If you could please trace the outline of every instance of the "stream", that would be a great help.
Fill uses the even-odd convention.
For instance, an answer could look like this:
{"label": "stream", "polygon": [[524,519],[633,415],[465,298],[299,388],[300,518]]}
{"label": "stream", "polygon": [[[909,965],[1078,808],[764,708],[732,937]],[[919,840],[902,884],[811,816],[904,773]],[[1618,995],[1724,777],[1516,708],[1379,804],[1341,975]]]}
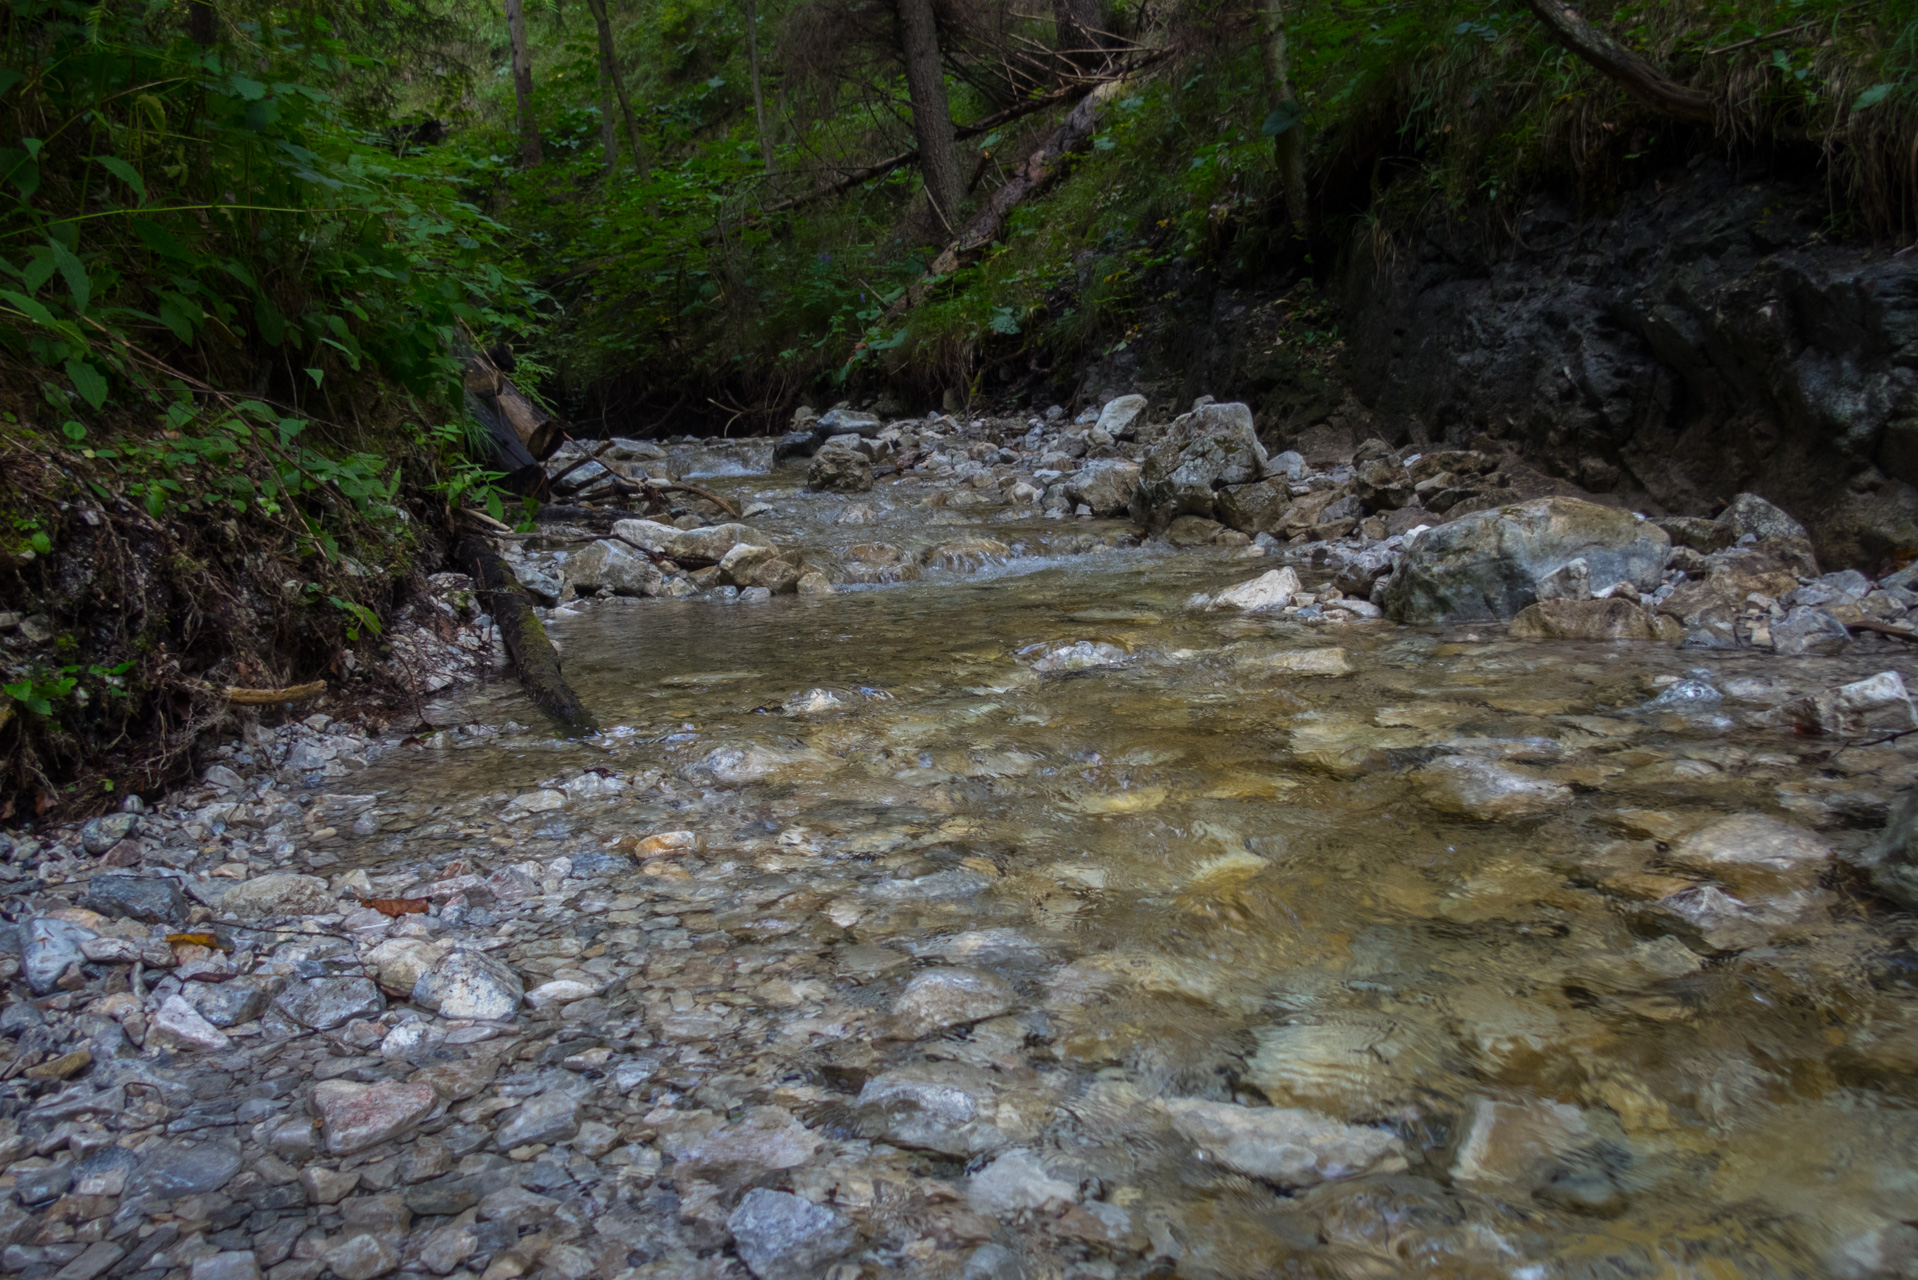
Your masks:
{"label": "stream", "polygon": [[[1909,773],[1910,748],[1800,737],[1753,720],[1788,697],[1903,665],[1878,657],[1784,659],[1748,652],[1511,641],[1496,627],[1440,632],[1374,622],[1332,626],[1188,610],[1185,600],[1265,570],[1241,549],[1126,548],[1125,524],[915,507],[901,484],[853,502],[751,475],[701,482],[773,511],[754,523],[785,544],[917,548],[980,534],[1023,554],[926,570],[909,581],[754,603],[616,600],[556,609],[549,624],[575,686],[607,730],[589,741],[449,730],[427,749],[386,755],[352,785],[380,797],[383,831],[350,838],[341,860],[399,885],[461,861],[519,865],[566,899],[538,925],[483,911],[467,920],[515,941],[520,968],[584,986],[544,1015],[574,1029],[597,1099],[652,1144],[620,1170],[640,1257],[711,1253],[739,1223],[741,1187],[788,1191],[826,1212],[827,1263],[792,1243],[797,1274],[962,1276],[1901,1275],[1918,1262],[1913,979],[1905,922],[1843,890],[1802,885],[1789,913],[1754,924],[1683,918],[1668,901],[1702,879],[1664,855],[1688,833],[1733,815],[1768,814],[1856,845]],[[1534,785],[1481,805],[1432,766],[1447,760],[1490,760]],[[534,718],[503,681],[434,709],[439,724]],[[513,800],[541,789],[565,802],[541,813]]]}

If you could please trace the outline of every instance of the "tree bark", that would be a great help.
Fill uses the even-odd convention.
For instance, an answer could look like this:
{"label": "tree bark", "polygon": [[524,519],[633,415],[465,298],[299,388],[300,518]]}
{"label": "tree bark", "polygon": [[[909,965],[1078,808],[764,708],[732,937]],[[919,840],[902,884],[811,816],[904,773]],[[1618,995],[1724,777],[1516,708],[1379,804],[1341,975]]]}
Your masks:
{"label": "tree bark", "polygon": [[610,81],[604,66],[602,61],[598,76],[600,116],[600,131],[605,170],[609,177],[617,172],[619,165],[618,125]]}
{"label": "tree bark", "polygon": [[896,0],[915,137],[927,193],[936,212],[949,229],[957,226],[964,185],[944,83],[936,25],[931,0]]}
{"label": "tree bark", "polygon": [[765,171],[770,175],[775,169],[772,137],[768,130],[762,82],[761,62],[757,31],[756,0],[744,0],[747,45],[756,128]]}
{"label": "tree bark", "polygon": [[636,172],[643,183],[650,179],[649,166],[637,123],[618,62],[606,0],[587,0],[597,29],[600,72],[605,82],[610,84],[619,106],[620,114],[634,157]]}
{"label": "tree bark", "polygon": [[1709,125],[1714,119],[1712,103],[1708,95],[1675,82],[1605,32],[1593,27],[1559,0],[1528,0],[1530,9],[1558,43],[1605,74],[1646,105],[1679,121]]}
{"label": "tree bark", "polygon": [[533,603],[507,563],[482,539],[470,535],[460,540],[455,557],[472,575],[522,683],[533,703],[570,732],[591,732],[592,718],[562,675],[558,655],[534,611]]}
{"label": "tree bark", "polygon": [[1309,212],[1305,166],[1307,134],[1303,119],[1303,109],[1289,75],[1289,47],[1283,0],[1264,0],[1262,15],[1262,43],[1268,86],[1269,120],[1278,130],[1274,135],[1274,161],[1283,186],[1287,215],[1296,234],[1305,235],[1309,230]]}
{"label": "tree bark", "polygon": [[543,163],[543,148],[532,101],[533,92],[531,58],[527,39],[523,0],[505,0],[511,47],[511,66],[521,142],[521,163],[523,168],[535,167]]}

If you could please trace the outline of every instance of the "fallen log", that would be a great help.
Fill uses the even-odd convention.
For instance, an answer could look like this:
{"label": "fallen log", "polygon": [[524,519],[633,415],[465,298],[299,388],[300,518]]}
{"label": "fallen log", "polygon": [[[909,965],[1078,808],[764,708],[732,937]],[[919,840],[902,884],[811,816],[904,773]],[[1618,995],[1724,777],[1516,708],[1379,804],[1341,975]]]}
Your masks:
{"label": "fallen log", "polygon": [[326,692],[327,684],[323,680],[277,689],[251,689],[227,686],[222,692],[223,699],[232,704],[257,706],[282,704],[316,697]]}
{"label": "fallen log", "polygon": [[594,726],[590,715],[563,677],[558,656],[536,614],[532,600],[504,559],[482,539],[468,535],[457,544],[456,559],[472,576],[488,608],[520,680],[534,704],[570,732],[590,732]]}
{"label": "fallen log", "polygon": [[1710,125],[1715,119],[1710,96],[1672,80],[1636,53],[1622,45],[1608,33],[1593,26],[1559,0],[1528,0],[1529,9],[1558,43],[1620,85],[1626,91],[1653,109],[1683,122]]}

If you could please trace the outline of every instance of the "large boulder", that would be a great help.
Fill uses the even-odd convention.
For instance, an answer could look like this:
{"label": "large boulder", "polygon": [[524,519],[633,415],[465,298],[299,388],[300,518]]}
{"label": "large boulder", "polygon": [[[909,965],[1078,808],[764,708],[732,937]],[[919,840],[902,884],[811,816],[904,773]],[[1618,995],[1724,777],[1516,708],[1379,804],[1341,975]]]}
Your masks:
{"label": "large boulder", "polygon": [[605,587],[620,596],[657,596],[664,590],[664,576],[648,557],[623,543],[604,538],[595,542],[568,558],[561,570],[565,582],[583,596]]}
{"label": "large boulder", "polygon": [[807,474],[807,486],[814,491],[852,493],[869,491],[873,488],[875,479],[872,464],[865,455],[851,448],[822,448],[814,457]]}
{"label": "large boulder", "polygon": [[1654,614],[1637,604],[1621,598],[1595,599],[1557,599],[1543,599],[1525,608],[1513,620],[1508,631],[1514,638],[1603,641],[1677,641],[1683,638],[1684,628],[1668,615]]}
{"label": "large boulder", "polygon": [[1124,513],[1138,489],[1141,469],[1136,463],[1119,458],[1089,460],[1080,470],[1065,481],[1067,498],[1075,505],[1086,505],[1095,516],[1108,517]]}
{"label": "large boulder", "polygon": [[651,551],[663,553],[678,559],[705,559],[718,563],[736,546],[742,543],[763,546],[773,546],[769,537],[746,525],[734,523],[688,530],[650,520],[637,519],[617,521],[611,531],[620,538]]}
{"label": "large boulder", "polygon": [[1215,518],[1229,527],[1250,534],[1277,531],[1283,526],[1293,501],[1288,482],[1281,476],[1221,490],[1215,497]]}
{"label": "large boulder", "polygon": [[1139,488],[1129,505],[1132,518],[1157,533],[1180,515],[1191,514],[1212,518],[1218,489],[1247,484],[1263,477],[1267,455],[1256,434],[1251,410],[1241,403],[1206,405],[1177,419],[1163,440],[1148,453],[1142,465]]}
{"label": "large boulder", "polygon": [[1624,511],[1567,497],[1550,497],[1469,514],[1417,536],[1382,590],[1382,606],[1394,620],[1411,623],[1468,623],[1510,619],[1538,600],[1540,582],[1578,558],[1586,561],[1593,584],[1627,582],[1647,593],[1659,585],[1671,543],[1663,530]]}

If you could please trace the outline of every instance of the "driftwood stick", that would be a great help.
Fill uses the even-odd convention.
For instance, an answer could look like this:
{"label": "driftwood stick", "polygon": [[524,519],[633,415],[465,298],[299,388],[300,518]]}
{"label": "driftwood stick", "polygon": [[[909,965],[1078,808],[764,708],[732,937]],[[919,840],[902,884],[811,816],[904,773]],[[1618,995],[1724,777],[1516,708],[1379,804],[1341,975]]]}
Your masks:
{"label": "driftwood stick", "polygon": [[221,694],[229,703],[254,706],[275,705],[304,700],[324,694],[328,688],[324,680],[277,689],[250,689],[235,687],[226,687]]}
{"label": "driftwood stick", "polygon": [[455,559],[468,567],[485,600],[520,679],[535,705],[570,732],[589,732],[593,727],[591,717],[562,675],[558,655],[534,611],[532,600],[502,557],[482,539],[468,535],[458,546]]}
{"label": "driftwood stick", "polygon": [[648,480],[645,487],[658,491],[681,491],[693,494],[713,503],[726,513],[736,519],[741,518],[740,510],[733,504],[715,493],[702,487],[682,482],[664,482]]}
{"label": "driftwood stick", "polygon": [[557,490],[560,482],[577,470],[592,462],[594,462],[612,446],[613,440],[609,438],[588,454],[577,459],[550,478],[549,483]]}

